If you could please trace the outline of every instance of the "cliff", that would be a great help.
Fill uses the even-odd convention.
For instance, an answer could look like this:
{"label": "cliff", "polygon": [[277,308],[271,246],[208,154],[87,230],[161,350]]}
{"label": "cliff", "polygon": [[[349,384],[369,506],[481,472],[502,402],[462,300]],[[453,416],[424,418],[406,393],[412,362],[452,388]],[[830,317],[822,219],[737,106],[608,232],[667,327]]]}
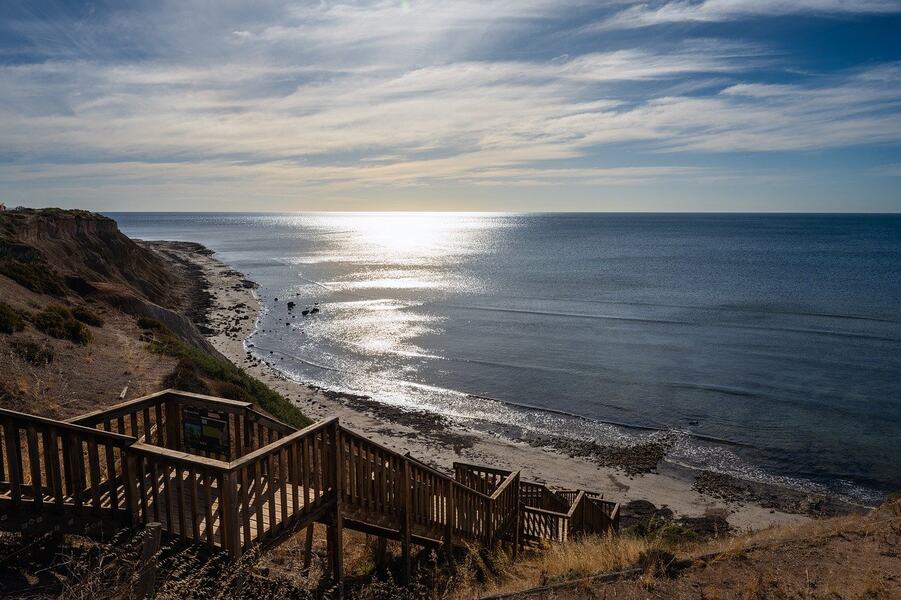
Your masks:
{"label": "cliff", "polygon": [[171,386],[253,402],[281,418],[302,426],[308,423],[294,406],[233,365],[213,348],[198,327],[204,318],[206,293],[203,280],[170,257],[160,246],[137,243],[120,232],[115,220],[83,210],[24,209],[0,212],[0,373],[0,406],[49,416],[64,417],[117,401],[122,394],[129,398]]}
{"label": "cliff", "polygon": [[120,284],[146,299],[164,307],[178,307],[178,300],[173,294],[177,281],[163,261],[155,253],[140,246],[120,232],[115,221],[98,214],[80,210],[69,211],[46,209],[0,212],[0,261],[12,259],[47,268],[63,276],[68,276],[70,287],[77,287],[79,279],[110,284]]}

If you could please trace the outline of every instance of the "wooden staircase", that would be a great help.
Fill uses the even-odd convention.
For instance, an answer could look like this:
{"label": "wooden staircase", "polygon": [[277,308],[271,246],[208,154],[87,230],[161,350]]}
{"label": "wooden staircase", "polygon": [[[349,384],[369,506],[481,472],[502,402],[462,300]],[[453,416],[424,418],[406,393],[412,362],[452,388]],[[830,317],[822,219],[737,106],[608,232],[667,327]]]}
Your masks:
{"label": "wooden staircase", "polygon": [[[328,527],[331,566],[337,581],[343,577],[342,535],[345,527],[401,542],[405,572],[409,572],[411,544],[454,547],[459,545],[508,546],[514,555],[525,545],[564,541],[577,534],[617,531],[619,505],[588,491],[551,489],[541,484],[522,481],[519,472],[454,462],[453,477],[344,428],[335,417],[298,430],[256,411],[251,404],[172,390],[167,390],[65,421],[59,421],[0,409],[0,527],[25,531],[96,526],[105,527],[157,522],[170,534],[226,551],[236,559],[254,545],[275,543],[319,521]],[[196,437],[185,416],[206,415],[217,427],[213,444]]]}

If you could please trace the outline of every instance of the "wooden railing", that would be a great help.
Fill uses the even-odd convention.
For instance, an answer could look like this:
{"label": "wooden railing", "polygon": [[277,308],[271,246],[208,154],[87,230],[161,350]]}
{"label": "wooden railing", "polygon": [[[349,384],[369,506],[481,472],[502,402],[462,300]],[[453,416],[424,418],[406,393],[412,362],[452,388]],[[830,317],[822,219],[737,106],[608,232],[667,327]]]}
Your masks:
{"label": "wooden railing", "polygon": [[50,509],[61,511],[71,510],[75,511],[109,509],[127,516],[131,490],[125,483],[127,479],[123,451],[134,442],[134,438],[8,410],[0,409],[0,491],[12,509],[18,509],[27,504],[31,511],[37,513]]}
{"label": "wooden railing", "polygon": [[570,500],[542,484],[523,481],[520,485],[520,498],[525,506],[560,512],[567,512],[571,504]]}
{"label": "wooden railing", "polygon": [[460,462],[453,462],[454,479],[466,486],[488,495],[492,494],[512,473],[512,471]]}
{"label": "wooden railing", "polygon": [[[544,540],[559,542],[564,542],[574,536],[589,533],[600,533],[619,530],[619,503],[604,500],[600,494],[578,490],[552,491],[541,484],[525,483],[527,491],[523,498],[522,534],[524,541],[537,542]],[[557,503],[566,502],[565,510],[554,510],[546,508],[550,503]]]}
{"label": "wooden railing", "polygon": [[[225,550],[236,558],[253,545],[269,543],[294,530],[320,522],[328,525],[332,564],[337,577],[341,570],[341,531],[345,521],[354,528],[399,540],[408,566],[411,543],[453,546],[468,543],[484,545],[509,544],[515,555],[522,542],[541,540],[564,541],[574,534],[617,529],[619,507],[596,494],[571,490],[556,492],[539,483],[522,482],[519,472],[454,462],[453,477],[340,426],[336,417],[298,431],[258,412],[248,403],[168,390],[63,422],[0,409],[0,503],[35,514],[54,507],[79,513],[87,509],[102,510],[135,524],[156,521],[172,534]],[[182,430],[186,410],[214,411],[227,434],[215,451],[187,453],[189,430]]]}
{"label": "wooden railing", "polygon": [[342,427],[341,432],[344,447],[342,509],[349,515],[366,514],[381,525],[417,536],[450,544],[462,541],[485,543],[515,540],[508,531],[517,520],[518,503],[515,492],[518,486],[519,473],[509,473],[500,486],[490,495],[472,488],[412,458],[398,453]]}
{"label": "wooden railing", "polygon": [[339,435],[338,418],[332,418],[315,424],[286,436],[274,443],[250,453],[229,464],[226,469],[229,500],[226,504],[226,529],[232,528],[230,543],[222,545],[238,556],[252,544],[270,541],[300,523],[315,519],[323,509],[333,506],[336,500],[335,443]]}
{"label": "wooden railing", "polygon": [[233,460],[249,452],[266,446],[295,431],[295,429],[255,410],[251,403],[243,402],[173,390],[165,390],[158,393],[118,404],[112,407],[70,419],[71,423],[132,436],[143,442],[165,448],[182,451],[186,450],[183,432],[184,414],[185,409],[199,409],[217,412],[226,420],[229,443],[223,452],[199,451],[201,456],[223,460]]}

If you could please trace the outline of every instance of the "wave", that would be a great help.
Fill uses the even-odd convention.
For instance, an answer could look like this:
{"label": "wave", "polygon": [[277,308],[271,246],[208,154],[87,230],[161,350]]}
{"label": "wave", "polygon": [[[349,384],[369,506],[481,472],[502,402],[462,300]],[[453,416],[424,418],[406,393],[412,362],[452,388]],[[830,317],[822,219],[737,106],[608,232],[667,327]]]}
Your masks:
{"label": "wave", "polygon": [[726,312],[739,312],[787,315],[792,316],[808,316],[839,319],[866,321],[881,323],[901,324],[901,320],[884,317],[858,314],[832,313],[828,312],[779,309],[774,307],[767,307],[755,308],[750,306],[730,305],[722,305],[708,306],[668,303],[582,299],[550,297],[536,297],[518,296],[517,299],[557,302],[563,302],[620,306],[633,306],[657,308],[673,308],[703,311]]}
{"label": "wave", "polygon": [[[553,311],[544,311],[533,309],[523,309],[483,306],[477,305],[458,305],[441,303],[432,305],[445,308],[519,314],[528,314],[544,316],[609,321],[634,322],[656,324],[679,325],[693,327],[710,327],[712,323],[683,320],[643,317],[635,317],[616,315],[606,315]],[[734,323],[728,323],[718,322],[714,327],[751,330],[794,333],[862,339],[901,343],[901,338],[891,337],[867,333],[809,328],[749,325]]]}

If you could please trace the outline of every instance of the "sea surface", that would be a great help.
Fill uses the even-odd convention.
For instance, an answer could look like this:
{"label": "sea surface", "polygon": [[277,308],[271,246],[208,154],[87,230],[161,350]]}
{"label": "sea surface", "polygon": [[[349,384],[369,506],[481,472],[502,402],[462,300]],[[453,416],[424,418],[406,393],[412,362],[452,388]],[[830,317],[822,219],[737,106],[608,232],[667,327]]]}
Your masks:
{"label": "sea surface", "polygon": [[[384,403],[432,411],[484,430],[593,439],[603,444],[631,444],[651,437],[673,445],[668,461],[812,491],[828,491],[867,503],[901,487],[901,215],[879,215],[298,213],[292,214],[110,213],[129,237],[191,241],[207,244],[220,258],[258,283],[264,310],[248,349],[295,379],[338,390],[367,394]],[[315,308],[320,312],[303,317],[301,310]]]}

